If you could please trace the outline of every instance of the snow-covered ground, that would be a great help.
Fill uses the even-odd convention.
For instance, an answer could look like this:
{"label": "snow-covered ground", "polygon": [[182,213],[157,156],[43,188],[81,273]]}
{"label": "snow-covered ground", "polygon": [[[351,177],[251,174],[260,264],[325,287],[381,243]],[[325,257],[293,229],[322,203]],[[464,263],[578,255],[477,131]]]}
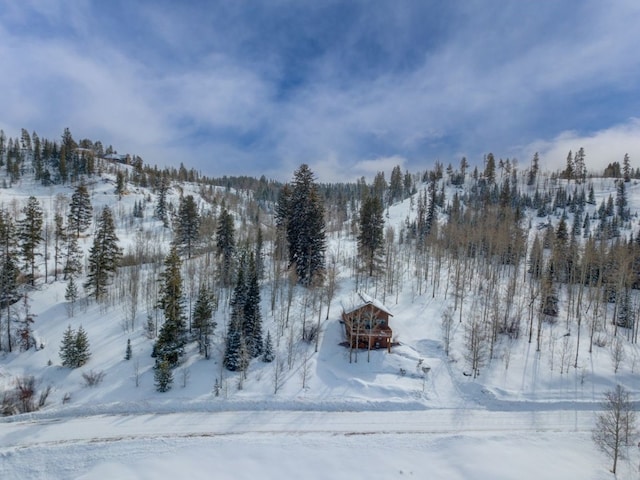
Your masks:
{"label": "snow-covered ground", "polygon": [[[5,355],[0,361],[0,384],[9,385],[19,376],[34,375],[40,388],[53,387],[42,411],[0,419],[0,478],[292,478],[346,478],[521,479],[610,478],[609,461],[596,450],[590,435],[603,392],[620,382],[636,397],[640,389],[637,380],[636,345],[627,345],[628,359],[614,376],[608,350],[596,348],[591,356],[581,347],[579,367],[560,372],[557,357],[565,331],[561,323],[544,327],[542,352],[526,341],[500,341],[500,353],[476,380],[464,375],[466,368],[462,353],[462,324],[455,322],[451,356],[444,353],[440,318],[453,297],[416,288],[410,259],[406,260],[399,289],[383,299],[393,314],[391,325],[397,345],[390,351],[361,351],[350,360],[339,318],[342,307],[354,303],[355,286],[343,259],[354,248],[353,239],[330,237],[329,253],[339,260],[338,290],[325,321],[326,307],[322,312],[322,334],[318,350],[296,339],[289,368],[286,332],[278,346],[283,372],[275,380],[276,363],[253,361],[239,390],[239,375],[221,369],[222,334],[227,318],[224,308],[216,313],[216,351],[210,360],[202,359],[191,347],[186,362],[175,370],[173,388],[164,394],[154,391],[152,345],[143,328],[147,313],[142,297],[134,326],[126,327],[124,306],[79,302],[71,315],[64,299],[65,281],[49,282],[30,294],[30,312],[36,315],[35,330],[41,349]],[[63,331],[70,326],[87,330],[92,356],[87,366],[74,370],[61,367],[58,352]],[[96,213],[104,203],[112,205],[116,214],[130,212],[134,201],[145,198],[148,192],[132,192],[118,202],[111,181],[93,185],[92,200]],[[131,227],[121,220],[118,233],[123,245],[134,247],[138,229],[157,232],[157,245],[171,239],[148,212],[143,224]],[[272,312],[269,303],[269,285],[266,281],[262,292],[264,327],[274,335],[286,307],[278,303]],[[636,478],[640,454],[633,447],[619,467],[619,478]],[[298,326],[311,300],[301,290],[291,306],[291,324]],[[409,200],[389,208],[387,223],[398,227],[411,212]],[[25,189],[52,209],[55,196],[70,189]],[[104,381],[95,387],[86,387],[81,373],[104,371]],[[633,212],[640,204],[637,185],[630,195]],[[126,339],[131,339],[133,359],[124,361]],[[597,191],[599,199],[613,191],[606,184]],[[0,191],[4,203],[14,193]],[[217,396],[214,392],[214,383],[221,385]],[[420,367],[431,368],[425,376]]]}

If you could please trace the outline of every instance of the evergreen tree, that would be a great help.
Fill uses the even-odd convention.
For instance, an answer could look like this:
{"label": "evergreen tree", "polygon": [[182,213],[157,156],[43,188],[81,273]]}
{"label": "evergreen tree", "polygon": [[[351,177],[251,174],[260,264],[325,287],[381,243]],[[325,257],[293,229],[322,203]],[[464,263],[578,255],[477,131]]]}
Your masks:
{"label": "evergreen tree", "polygon": [[261,355],[263,346],[262,329],[262,322],[260,308],[260,304],[261,298],[254,255],[252,253],[249,258],[247,277],[246,295],[244,303],[244,312],[243,333],[248,354],[252,357],[257,357]]}
{"label": "evergreen tree", "polygon": [[[413,178],[407,169],[404,175],[404,198],[409,197],[415,193],[415,188],[413,182]],[[469,166],[466,163],[466,159],[467,158],[463,157],[463,161],[461,167],[461,172],[462,182],[464,182],[465,169]]]}
{"label": "evergreen tree", "polygon": [[54,280],[57,281],[58,279],[58,266],[60,262],[62,255],[62,246],[67,238],[62,216],[58,212],[54,216]]}
{"label": "evergreen tree", "polygon": [[118,170],[116,174],[116,183],[115,192],[118,196],[119,201],[120,200],[124,194],[126,190],[126,179],[124,173],[120,170]]}
{"label": "evergreen tree", "polygon": [[89,193],[85,184],[81,183],[75,189],[70,202],[68,218],[68,226],[69,232],[79,238],[80,234],[87,230],[91,224],[93,212],[93,209]]}
{"label": "evergreen tree", "polygon": [[81,325],[77,332],[72,329],[70,325],[64,333],[60,348],[59,354],[62,360],[62,365],[71,368],[77,368],[85,364],[90,357],[89,342],[86,333]]}
{"label": "evergreen tree", "polygon": [[157,363],[155,367],[154,374],[154,378],[156,390],[163,393],[171,389],[173,381],[173,374],[170,363],[164,360]]}
{"label": "evergreen tree", "polygon": [[72,329],[70,324],[63,334],[59,354],[62,361],[63,366],[72,368],[75,364],[75,333]]}
{"label": "evergreen tree", "polygon": [[581,147],[575,155],[574,162],[574,177],[579,183],[585,180],[586,176],[585,152],[583,147]]}
{"label": "evergreen tree", "polygon": [[380,259],[383,249],[383,231],[384,227],[383,208],[379,199],[374,196],[367,196],[363,201],[361,205],[359,219],[358,248],[358,253],[364,263],[369,276],[373,276],[374,271],[379,267]]}
{"label": "evergreen tree", "polygon": [[263,350],[262,361],[266,363],[270,363],[275,359],[275,355],[274,351],[273,344],[269,330],[265,339]]}
{"label": "evergreen tree", "polygon": [[626,190],[625,186],[625,182],[620,180],[616,182],[616,191],[617,193],[615,202],[617,209],[617,213],[621,220],[624,221],[628,221],[630,216],[627,207],[628,204]]}
{"label": "evergreen tree", "polygon": [[127,339],[127,344],[125,354],[124,360],[130,360],[132,357],[132,349],[130,339]]}
{"label": "evergreen tree", "polygon": [[596,201],[595,200],[595,195],[594,191],[593,184],[590,184],[589,188],[588,197],[587,203],[588,203],[591,205],[595,205]]}
{"label": "evergreen tree", "polygon": [[238,271],[236,286],[234,290],[230,304],[231,309],[231,313],[228,325],[223,364],[230,371],[244,370],[248,364],[244,334],[244,317],[247,294],[247,288],[245,278],[244,265],[241,265]]}
{"label": "evergreen tree", "polygon": [[76,366],[79,367],[83,365],[87,362],[90,357],[89,344],[88,338],[86,333],[82,326],[80,326],[76,334],[75,339]]}
{"label": "evergreen tree", "polygon": [[67,240],[66,250],[64,258],[64,262],[63,271],[65,280],[72,278],[78,275],[82,272],[82,252],[78,244],[78,239],[74,236],[69,236]]}
{"label": "evergreen tree", "polygon": [[233,216],[225,209],[223,209],[218,219],[218,225],[216,231],[216,249],[218,257],[221,259],[219,267],[221,284],[225,287],[231,287],[233,279],[233,261],[235,250],[235,230]]}
{"label": "evergreen tree", "polygon": [[87,281],[84,286],[90,289],[90,295],[94,296],[96,300],[100,300],[106,292],[106,288],[108,283],[115,272],[122,256],[122,252],[118,245],[118,238],[115,232],[115,226],[111,210],[105,206],[99,219],[96,232],[94,236],[93,243],[89,253]]}
{"label": "evergreen tree", "polygon": [[69,302],[71,307],[70,308],[70,315],[73,316],[73,307],[79,296],[78,289],[73,277],[70,278],[65,291],[65,300]]}
{"label": "evergreen tree", "polygon": [[[74,159],[73,159],[75,151],[78,146],[73,138],[69,128],[65,128],[62,136],[62,140],[60,148],[60,155],[58,167],[58,173],[60,181],[63,184],[67,182],[70,168],[73,169],[74,163]],[[73,171],[74,176],[79,172]]]}
{"label": "evergreen tree", "polygon": [[495,183],[496,177],[496,169],[495,158],[493,154],[489,153],[486,158],[485,168],[484,172],[484,176],[487,182],[487,184],[491,185]]}
{"label": "evergreen tree", "polygon": [[401,169],[399,165],[396,165],[393,169],[391,174],[389,188],[389,202],[393,203],[402,199],[403,195],[403,178]]}
{"label": "evergreen tree", "polygon": [[631,172],[630,161],[628,153],[625,153],[625,155],[623,161],[623,174],[624,182],[626,183],[630,182],[631,178]]}
{"label": "evergreen tree", "polygon": [[[3,255],[0,259],[0,308],[5,311],[6,321],[7,349],[12,353],[12,343],[11,326],[12,320],[10,307],[19,300],[20,296],[18,292],[18,278],[19,270],[14,260],[13,256],[10,252],[9,255]],[[0,313],[0,318],[3,316]]]}
{"label": "evergreen tree", "polygon": [[529,186],[533,186],[536,182],[539,169],[539,159],[538,152],[536,152],[532,160],[532,165],[529,171],[527,179],[527,185]]}
{"label": "evergreen tree", "polygon": [[324,209],[313,174],[307,164],[302,164],[294,174],[290,198],[286,200],[286,225],[290,267],[295,267],[298,280],[301,284],[308,286],[318,277],[323,275],[325,267],[326,235],[325,230]]}
{"label": "evergreen tree", "polygon": [[562,177],[568,180],[570,180],[574,178],[575,171],[574,170],[574,163],[573,154],[571,150],[570,150],[567,157],[566,163],[566,167],[563,173],[562,172]]}
{"label": "evergreen tree", "polygon": [[152,356],[157,357],[157,362],[166,361],[172,368],[176,366],[184,352],[184,347],[186,343],[186,324],[182,277],[180,272],[182,264],[174,244],[164,262],[165,269],[160,276],[160,297],[157,305],[164,312],[164,321],[157,340],[154,346]]}
{"label": "evergreen tree", "polygon": [[176,236],[176,242],[183,250],[187,254],[187,258],[191,258],[192,249],[198,240],[200,221],[197,205],[192,194],[180,199],[178,214],[178,222]]}
{"label": "evergreen tree", "polygon": [[262,230],[259,225],[258,227],[256,236],[255,251],[255,255],[256,269],[258,280],[262,280],[264,276],[264,256],[263,252],[264,242]]}
{"label": "evergreen tree", "polygon": [[[17,264],[16,241],[15,226],[11,217],[6,210],[0,208],[0,318],[1,320],[3,310],[6,317],[6,325],[7,347],[8,351],[12,352],[11,323],[11,305],[18,301],[19,297],[18,290],[18,278],[19,270]],[[0,334],[0,347],[2,347],[1,336]]]}
{"label": "evergreen tree", "polygon": [[193,327],[195,330],[200,354],[203,354],[207,360],[210,356],[210,338],[216,326],[216,322],[213,321],[213,313],[215,301],[213,296],[204,284],[200,287],[193,314]]}
{"label": "evergreen tree", "polygon": [[160,220],[162,220],[164,227],[168,227],[169,225],[167,197],[170,185],[170,181],[167,173],[164,171],[160,178],[160,181],[158,187],[156,208],[155,209],[155,216]]}
{"label": "evergreen tree", "polygon": [[25,261],[25,268],[30,272],[28,275],[29,281],[32,286],[35,284],[35,259],[38,254],[37,249],[42,241],[43,213],[42,209],[38,201],[35,197],[31,196],[28,200],[27,204],[23,209],[24,218],[19,222],[19,236],[22,255]]}

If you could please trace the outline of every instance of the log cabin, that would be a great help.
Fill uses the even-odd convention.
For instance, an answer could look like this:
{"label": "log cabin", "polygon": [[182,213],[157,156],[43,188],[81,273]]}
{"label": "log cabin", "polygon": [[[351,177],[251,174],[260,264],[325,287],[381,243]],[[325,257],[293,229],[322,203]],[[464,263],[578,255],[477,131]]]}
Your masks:
{"label": "log cabin", "polygon": [[358,293],[361,303],[347,310],[343,309],[342,318],[345,328],[347,342],[351,348],[377,349],[385,348],[390,352],[392,341],[392,330],[389,326],[389,317],[393,316],[387,307],[377,300],[364,293]]}

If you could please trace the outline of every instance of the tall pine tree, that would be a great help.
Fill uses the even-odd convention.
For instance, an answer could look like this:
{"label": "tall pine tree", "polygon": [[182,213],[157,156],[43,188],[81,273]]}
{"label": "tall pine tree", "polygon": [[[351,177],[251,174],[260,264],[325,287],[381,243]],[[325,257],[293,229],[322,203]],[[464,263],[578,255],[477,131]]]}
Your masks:
{"label": "tall pine tree", "polygon": [[247,288],[245,280],[244,262],[241,262],[237,277],[236,285],[230,302],[231,312],[227,330],[227,335],[223,360],[223,364],[228,370],[233,371],[244,370],[248,365],[248,358],[244,328],[245,307],[247,295]]}
{"label": "tall pine tree", "polygon": [[223,209],[218,219],[218,225],[216,231],[216,248],[217,254],[220,260],[219,267],[221,284],[225,287],[231,287],[233,280],[233,263],[235,251],[235,229],[233,216],[225,209]]}
{"label": "tall pine tree", "polygon": [[384,226],[383,209],[382,204],[378,197],[369,194],[363,201],[360,210],[358,241],[358,252],[365,265],[366,270],[371,277],[379,266],[381,256],[383,248],[383,230]]}
{"label": "tall pine tree", "polygon": [[322,278],[325,268],[326,235],[325,230],[324,207],[317,186],[314,181],[314,176],[307,164],[302,164],[295,173],[289,197],[280,196],[283,204],[279,205],[278,216],[278,222],[286,226],[286,233],[290,267],[295,267],[298,280],[303,285],[310,286],[318,277]]}
{"label": "tall pine tree", "polygon": [[246,295],[244,305],[244,319],[243,330],[247,351],[250,356],[255,358],[262,354],[263,345],[262,328],[262,321],[260,307],[261,300],[256,263],[252,252],[249,257],[247,276]]}
{"label": "tall pine tree", "polygon": [[[11,313],[11,306],[19,300],[20,296],[18,292],[18,279],[19,269],[17,263],[17,258],[15,232],[15,226],[11,217],[6,210],[0,210],[0,320],[4,314],[6,321],[7,351],[12,352],[12,343],[11,326],[12,322]],[[2,349],[2,336],[0,332],[0,349]]]}
{"label": "tall pine tree", "polygon": [[213,312],[215,303],[215,299],[209,290],[205,285],[201,285],[199,291],[193,313],[193,326],[198,343],[199,353],[204,355],[207,360],[210,356],[210,350],[211,336],[217,324],[213,320]]}
{"label": "tall pine tree", "polygon": [[68,229],[71,234],[79,238],[80,234],[87,230],[91,224],[93,212],[93,210],[89,193],[85,184],[81,183],[75,189],[70,202],[68,218]]}
{"label": "tall pine tree", "polygon": [[118,238],[115,232],[115,226],[113,216],[111,210],[105,206],[98,221],[97,228],[89,254],[88,265],[88,275],[85,285],[90,291],[90,295],[94,296],[96,300],[100,300],[106,292],[106,287],[114,274],[118,266],[122,256],[122,252],[118,244]]}
{"label": "tall pine tree", "polygon": [[38,201],[35,197],[31,196],[28,200],[27,204],[23,209],[24,218],[19,223],[19,236],[22,255],[25,261],[25,268],[28,272],[29,284],[35,285],[35,265],[38,254],[37,249],[42,241],[43,213],[42,209]]}
{"label": "tall pine tree", "polygon": [[174,244],[164,262],[165,269],[161,274],[159,280],[161,284],[158,306],[164,312],[164,321],[153,349],[153,355],[158,359],[157,363],[165,361],[172,367],[176,366],[184,352],[184,348],[186,344],[186,328],[185,303],[181,270],[182,263]]}
{"label": "tall pine tree", "polygon": [[192,194],[180,199],[178,214],[178,222],[176,234],[175,243],[179,245],[188,258],[191,258],[192,250],[197,242],[199,231],[200,219],[197,205]]}

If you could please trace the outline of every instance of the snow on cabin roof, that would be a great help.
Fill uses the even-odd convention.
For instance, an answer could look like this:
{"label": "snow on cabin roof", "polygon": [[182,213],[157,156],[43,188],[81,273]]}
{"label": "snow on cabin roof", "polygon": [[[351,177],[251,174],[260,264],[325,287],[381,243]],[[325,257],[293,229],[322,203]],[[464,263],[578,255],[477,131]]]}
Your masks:
{"label": "snow on cabin roof", "polygon": [[375,299],[367,294],[362,292],[357,292],[362,301],[362,303],[353,307],[344,313],[348,314],[355,311],[367,305],[372,305],[378,309],[392,316],[394,316],[387,307],[383,303],[376,299]]}

